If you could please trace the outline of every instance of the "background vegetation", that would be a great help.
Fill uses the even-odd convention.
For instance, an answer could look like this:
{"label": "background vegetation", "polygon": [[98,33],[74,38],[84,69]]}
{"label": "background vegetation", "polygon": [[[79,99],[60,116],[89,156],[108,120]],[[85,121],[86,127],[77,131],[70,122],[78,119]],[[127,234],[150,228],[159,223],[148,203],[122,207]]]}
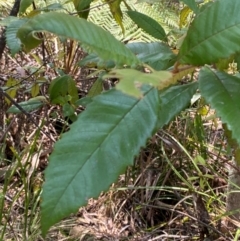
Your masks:
{"label": "background vegetation", "polygon": [[222,0],[214,1],[126,1],[25,1],[0,1],[2,34],[2,43],[0,86],[0,149],[1,167],[0,171],[1,191],[0,202],[1,240],[238,240],[239,234],[238,190],[240,185],[238,172],[239,154],[239,95],[240,89],[238,73],[239,49],[239,17],[240,3],[236,0],[229,2]]}

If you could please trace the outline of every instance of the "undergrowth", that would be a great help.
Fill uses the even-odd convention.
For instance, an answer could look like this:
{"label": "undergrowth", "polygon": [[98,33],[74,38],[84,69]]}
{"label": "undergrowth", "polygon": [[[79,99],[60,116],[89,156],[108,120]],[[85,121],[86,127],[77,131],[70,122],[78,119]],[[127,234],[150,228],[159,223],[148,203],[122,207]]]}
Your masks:
{"label": "undergrowth", "polygon": [[[235,234],[234,230],[225,230],[224,223],[230,220],[223,215],[225,208],[227,180],[227,169],[230,163],[230,153],[223,137],[223,131],[220,120],[215,117],[215,113],[196,95],[196,99],[187,110],[183,112],[165,128],[159,131],[149,140],[147,145],[136,158],[133,166],[128,169],[110,189],[96,200],[90,200],[88,205],[50,230],[46,240],[201,240],[201,236],[206,232],[210,233],[213,240],[232,240]],[[4,110],[1,114],[1,120],[3,124],[1,131],[1,181],[0,213],[1,227],[0,231],[0,240],[41,240],[39,207],[41,188],[44,178],[43,172],[48,162],[48,157],[52,150],[53,143],[67,130],[69,124],[62,115],[61,110],[58,106],[52,107],[48,106],[38,111],[31,113],[31,118],[23,114],[6,114]],[[30,97],[28,87],[31,82],[28,78],[19,76],[19,68],[23,68],[20,62],[16,63],[6,53],[5,58],[5,68],[14,70],[1,75],[1,85],[6,84],[6,79],[10,77],[22,79],[20,87],[15,101],[19,102]],[[84,75],[80,75],[79,88],[80,93],[86,95],[94,80],[87,82]],[[1,97],[1,106],[8,107],[5,98]],[[47,85],[45,82],[42,86],[42,90],[46,95]],[[82,74],[90,74],[91,70],[86,69]],[[49,76],[54,74],[49,70]],[[29,66],[26,71],[32,68]],[[16,71],[15,76],[12,71]],[[80,108],[78,112],[84,110]]]}
{"label": "undergrowth", "polygon": [[[231,164],[231,152],[223,136],[223,130],[221,121],[196,93],[189,108],[182,112],[167,126],[157,132],[148,142],[146,148],[142,149],[139,156],[135,158],[134,165],[128,168],[124,175],[120,176],[117,182],[113,184],[108,192],[102,194],[97,200],[91,199],[86,207],[81,208],[78,212],[65,219],[51,229],[45,240],[151,240],[203,240],[206,233],[214,240],[238,240],[238,232],[233,228],[240,225],[227,217],[225,213],[228,169]],[[44,179],[44,171],[48,163],[48,158],[52,151],[53,145],[69,127],[71,123],[64,115],[62,108],[57,105],[46,105],[41,109],[30,113],[10,114],[6,112],[10,105],[25,101],[32,97],[35,91],[48,98],[48,88],[51,80],[64,71],[75,77],[80,98],[87,96],[91,88],[97,79],[95,65],[80,69],[77,63],[86,55],[75,41],[60,41],[52,37],[50,42],[28,55],[22,53],[13,59],[6,50],[0,66],[0,87],[6,87],[16,93],[7,92],[14,98],[7,99],[0,91],[0,240],[44,240],[41,236],[40,227],[40,196]],[[115,85],[114,81],[106,80],[103,84],[103,89],[107,90]],[[232,221],[233,229],[227,229],[225,224]],[[81,106],[75,110],[79,115],[85,108]],[[171,26],[168,21],[166,25]]]}

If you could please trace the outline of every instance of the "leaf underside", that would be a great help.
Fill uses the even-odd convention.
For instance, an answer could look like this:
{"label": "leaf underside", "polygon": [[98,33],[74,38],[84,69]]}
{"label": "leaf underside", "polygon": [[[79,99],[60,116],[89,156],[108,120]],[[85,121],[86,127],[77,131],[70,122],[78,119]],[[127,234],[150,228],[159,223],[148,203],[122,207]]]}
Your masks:
{"label": "leaf underside", "polygon": [[240,20],[239,16],[240,8],[240,1],[238,0],[224,1],[226,0],[220,0],[214,2],[197,15],[189,28],[186,38],[184,40],[179,52],[179,62],[186,64],[200,65],[216,63],[221,58],[227,58],[232,54],[240,50],[240,46],[239,42],[240,38]]}
{"label": "leaf underside", "polygon": [[88,52],[94,52],[98,54],[98,56],[104,60],[114,60],[118,65],[126,64],[132,66],[139,64],[139,61],[130,50],[125,47],[124,44],[115,39],[111,34],[99,27],[90,22],[89,22],[84,19],[80,19],[74,16],[66,15],[68,14],[53,12],[38,15],[31,19],[19,29],[17,37],[18,36],[24,45],[26,50],[30,50],[35,47],[39,44],[39,40],[34,37],[35,32],[43,31],[47,31],[63,37],[70,38],[78,41],[82,43],[87,48]]}
{"label": "leaf underside", "polygon": [[224,72],[216,71],[211,70],[208,66],[201,69],[199,76],[199,84],[200,90],[202,95],[206,100],[216,111],[219,117],[221,117],[222,122],[227,124],[228,129],[232,131],[232,137],[237,140],[240,145],[240,130],[239,126],[240,114],[240,79],[236,77],[230,75]]}
{"label": "leaf underside", "polygon": [[21,50],[21,44],[20,40],[16,37],[18,29],[25,23],[27,22],[27,19],[16,19],[16,20],[11,22],[8,26],[6,30],[6,41],[9,48],[10,48],[11,54],[13,56]]}
{"label": "leaf underside", "polygon": [[127,94],[131,95],[137,98],[138,98],[142,97],[143,93],[142,93],[141,89],[143,85],[150,85],[156,87],[158,87],[158,89],[163,89],[176,82],[175,80],[172,80],[172,73],[167,71],[154,71],[151,73],[145,73],[132,69],[115,69],[117,70],[113,70],[103,77],[106,78],[117,78],[121,81],[116,85],[116,89],[120,90]]}
{"label": "leaf underside", "polygon": [[90,5],[93,0],[73,0],[73,3],[77,12],[78,12],[79,17],[81,17],[85,19],[87,19],[88,16],[90,11]]}
{"label": "leaf underside", "polygon": [[124,172],[126,167],[133,164],[133,159],[138,153],[141,147],[145,145],[147,138],[151,137],[156,126],[157,122],[159,107],[159,98],[158,91],[154,88],[145,86],[146,90],[143,98],[137,99],[124,94],[114,89],[107,92],[94,98],[85,111],[79,115],[78,119],[71,127],[70,131],[63,135],[61,139],[55,144],[54,151],[50,157],[50,161],[45,173],[46,181],[43,188],[42,198],[41,219],[41,225],[44,236],[48,229],[63,218],[77,211],[79,207],[85,205],[90,197],[96,198],[103,191],[107,190],[112,183],[116,180],[118,176]]}
{"label": "leaf underside", "polygon": [[176,60],[176,56],[172,51],[169,46],[163,43],[155,42],[148,43],[140,42],[133,42],[126,45],[138,58],[141,61],[149,65],[156,70],[165,70],[172,66]]}

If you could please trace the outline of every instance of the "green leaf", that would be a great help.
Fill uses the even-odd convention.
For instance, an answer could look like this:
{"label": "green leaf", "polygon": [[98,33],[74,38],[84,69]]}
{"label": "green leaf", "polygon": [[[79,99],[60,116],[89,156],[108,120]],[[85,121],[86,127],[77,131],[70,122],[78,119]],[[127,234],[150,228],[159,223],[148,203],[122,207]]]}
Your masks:
{"label": "green leaf", "polygon": [[84,107],[85,107],[92,102],[92,97],[85,96],[87,97],[84,97],[76,101],[75,105],[79,106],[80,105]]}
{"label": "green leaf", "polygon": [[165,40],[166,42],[166,35],[165,31],[162,27],[157,21],[146,15],[136,11],[127,11],[128,16],[141,28],[147,33],[154,37],[155,38],[161,40]]}
{"label": "green leaf", "polygon": [[103,90],[103,82],[102,78],[98,78],[94,83],[90,89],[87,95],[89,97],[94,97],[100,94]]}
{"label": "green leaf", "polygon": [[199,11],[199,9],[195,1],[196,0],[180,0],[183,2],[191,9],[197,14]]}
{"label": "green leaf", "polygon": [[46,181],[43,187],[41,215],[41,224],[43,235],[45,235],[49,228],[63,218],[77,211],[79,207],[85,205],[90,197],[96,198],[102,191],[106,191],[112,183],[116,181],[118,176],[123,173],[128,165],[132,165],[134,158],[138,153],[141,147],[145,145],[148,138],[152,136],[154,130],[156,125],[159,108],[159,98],[158,91],[154,88],[147,88],[143,98],[137,99],[124,94],[121,92],[113,89],[103,94],[93,98],[93,102],[87,105],[87,109],[79,115],[77,121],[72,124],[69,132],[65,133],[59,141],[55,144],[54,150],[50,157],[50,161],[45,173],[45,177]]}
{"label": "green leaf", "polygon": [[93,0],[73,0],[74,5],[77,11],[80,11],[84,9],[90,5]]}
{"label": "green leaf", "polygon": [[144,2],[152,4],[155,3],[159,3],[159,0],[137,0],[137,3],[146,3]]}
{"label": "green leaf", "polygon": [[55,3],[51,4],[45,7],[36,9],[36,11],[42,11],[46,12],[50,11],[63,10],[64,10],[64,6],[63,8],[62,4],[58,3]]}
{"label": "green leaf", "polygon": [[108,74],[103,77],[106,78],[116,78],[120,79],[120,82],[116,85],[116,89],[120,90],[127,94],[131,95],[137,98],[138,98],[142,97],[143,93],[142,92],[142,86],[145,85],[150,85],[156,87],[160,89],[168,87],[170,85],[175,83],[177,81],[172,79],[173,76],[171,72],[165,71],[155,71],[151,73],[145,73],[132,69],[115,69],[117,70],[113,70]]}
{"label": "green leaf", "polygon": [[14,16],[10,16],[6,17],[0,20],[0,26],[9,26],[9,24],[17,20],[18,20],[18,18]]}
{"label": "green leaf", "polygon": [[130,50],[125,47],[124,44],[115,39],[112,35],[101,28],[90,22],[88,22],[84,19],[80,19],[76,17],[67,15],[68,14],[53,12],[38,15],[31,19],[18,30],[18,35],[25,47],[27,51],[37,46],[37,38],[35,32],[43,31],[47,31],[55,34],[73,39],[80,41],[83,45],[88,47],[88,51],[92,51],[97,53],[103,60],[111,60],[115,61],[119,65],[125,64],[133,66],[139,64],[139,61]]}
{"label": "green leaf", "polygon": [[240,145],[240,130],[239,126],[240,114],[240,79],[236,77],[230,75],[224,72],[216,71],[211,70],[208,66],[201,69],[199,76],[199,87],[202,95],[205,99],[216,111],[219,117],[221,117],[222,122],[227,124],[228,129],[232,131],[232,136]]}
{"label": "green leaf", "polygon": [[124,28],[122,20],[123,16],[122,11],[120,5],[122,1],[123,0],[113,0],[115,1],[109,0],[105,0],[108,4],[113,17],[114,17],[115,21],[118,23],[122,30],[123,34],[124,34],[125,31]]}
{"label": "green leaf", "polygon": [[24,13],[28,7],[32,4],[33,0],[21,0],[20,2],[20,6],[19,13]]}
{"label": "green leaf", "polygon": [[187,6],[183,8],[180,12],[179,21],[179,25],[180,29],[188,24],[190,24],[189,21],[189,16],[192,12],[192,10],[188,7]]}
{"label": "green leaf", "polygon": [[[36,110],[43,106],[44,102],[38,99],[33,98],[31,99],[30,100],[18,103],[22,108],[23,109],[27,112],[32,112],[30,111]],[[19,108],[14,105],[10,107],[7,111],[7,113],[13,113],[15,114],[22,113],[22,112]]]}
{"label": "green leaf", "polygon": [[114,68],[116,64],[111,60],[107,60],[105,61],[98,57],[95,53],[91,53],[81,60],[80,60],[78,64],[81,66],[85,66],[89,68],[97,67],[99,69],[109,69]]}
{"label": "green leaf", "polygon": [[8,26],[6,30],[6,42],[9,48],[10,48],[11,54],[13,56],[21,50],[21,42],[17,36],[17,32],[20,27],[28,21],[27,19],[17,19],[16,17],[15,21],[12,21]]}
{"label": "green leaf", "polygon": [[[239,52],[235,54],[235,56],[234,56],[234,61],[237,64],[237,70],[238,70],[238,73],[240,69],[240,53]],[[238,74],[239,74],[239,73]]]}
{"label": "green leaf", "polygon": [[220,0],[214,2],[200,13],[196,17],[189,28],[187,35],[182,44],[180,49],[179,56],[179,61],[182,63],[186,63],[190,64],[197,65],[211,64],[217,62],[221,58],[227,58],[232,54],[240,50],[240,46],[239,42],[240,36],[240,20],[239,16],[240,8],[240,1],[238,0],[224,1],[226,0]]}
{"label": "green leaf", "polygon": [[31,95],[32,97],[36,97],[39,93],[40,91],[40,87],[38,83],[34,83],[31,88]]}
{"label": "green leaf", "polygon": [[176,60],[176,56],[172,51],[166,44],[162,43],[154,42],[152,43],[134,42],[126,45],[138,58],[141,61],[147,64],[156,70],[165,70],[173,65]]}
{"label": "green leaf", "polygon": [[160,92],[161,106],[159,113],[159,116],[157,128],[159,129],[170,122],[171,120],[185,108],[190,104],[191,99],[196,91],[198,87],[198,82],[188,84],[179,86],[174,86]]}
{"label": "green leaf", "polygon": [[73,80],[71,76],[67,75],[63,75],[65,76],[58,77],[53,80],[50,85],[49,90],[50,99],[52,103],[57,104],[65,104],[65,97],[69,95],[71,96],[71,103],[73,103],[77,101],[78,99],[78,92],[75,81]]}
{"label": "green leaf", "polygon": [[75,8],[78,13],[79,17],[86,19],[88,18],[89,13],[90,9],[90,5],[93,0],[73,0],[73,1]]}
{"label": "green leaf", "polygon": [[[15,98],[17,94],[18,87],[16,88],[10,88],[6,90],[6,92],[11,98]],[[8,98],[5,98],[5,100],[8,105],[12,103],[11,102]]]}
{"label": "green leaf", "polygon": [[[17,80],[11,77],[10,76],[5,84],[5,87],[3,87],[7,94],[13,99],[16,97],[17,91],[19,88],[19,80]],[[9,106],[10,102],[11,103],[10,99],[6,98],[5,99],[5,100]]]}
{"label": "green leaf", "polygon": [[75,110],[69,103],[65,103],[63,106],[63,116],[66,117],[74,116]]}
{"label": "green leaf", "polygon": [[[157,42],[148,43],[140,42],[134,42],[126,44],[126,47],[129,48],[140,61],[147,64],[156,70],[165,70],[172,66],[175,62],[177,58],[175,54],[172,51],[166,44]],[[95,67],[97,66],[99,70],[99,68],[105,69],[109,69],[114,68],[115,64],[112,60],[104,61],[97,56],[97,55],[93,53],[88,55],[78,63],[80,66]]]}
{"label": "green leaf", "polygon": [[234,59],[235,61],[235,55],[230,56],[229,58],[223,59],[219,59],[217,63],[216,62],[215,67],[216,69],[221,71],[228,70],[229,66],[229,64],[233,63],[233,60],[235,63]]}

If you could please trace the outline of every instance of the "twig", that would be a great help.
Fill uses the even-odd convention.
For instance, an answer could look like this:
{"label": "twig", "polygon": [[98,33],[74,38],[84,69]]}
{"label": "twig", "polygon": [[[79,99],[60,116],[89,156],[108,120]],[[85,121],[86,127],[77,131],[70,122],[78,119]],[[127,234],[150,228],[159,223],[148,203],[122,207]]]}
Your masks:
{"label": "twig", "polygon": [[4,91],[3,92],[2,88],[0,88],[0,94],[2,94],[15,106],[25,115],[26,115],[33,124],[45,135],[52,141],[54,142],[54,141],[51,136],[44,131],[40,129],[40,128],[37,122],[36,123],[34,119],[33,119],[31,114],[26,111],[13,99]]}

